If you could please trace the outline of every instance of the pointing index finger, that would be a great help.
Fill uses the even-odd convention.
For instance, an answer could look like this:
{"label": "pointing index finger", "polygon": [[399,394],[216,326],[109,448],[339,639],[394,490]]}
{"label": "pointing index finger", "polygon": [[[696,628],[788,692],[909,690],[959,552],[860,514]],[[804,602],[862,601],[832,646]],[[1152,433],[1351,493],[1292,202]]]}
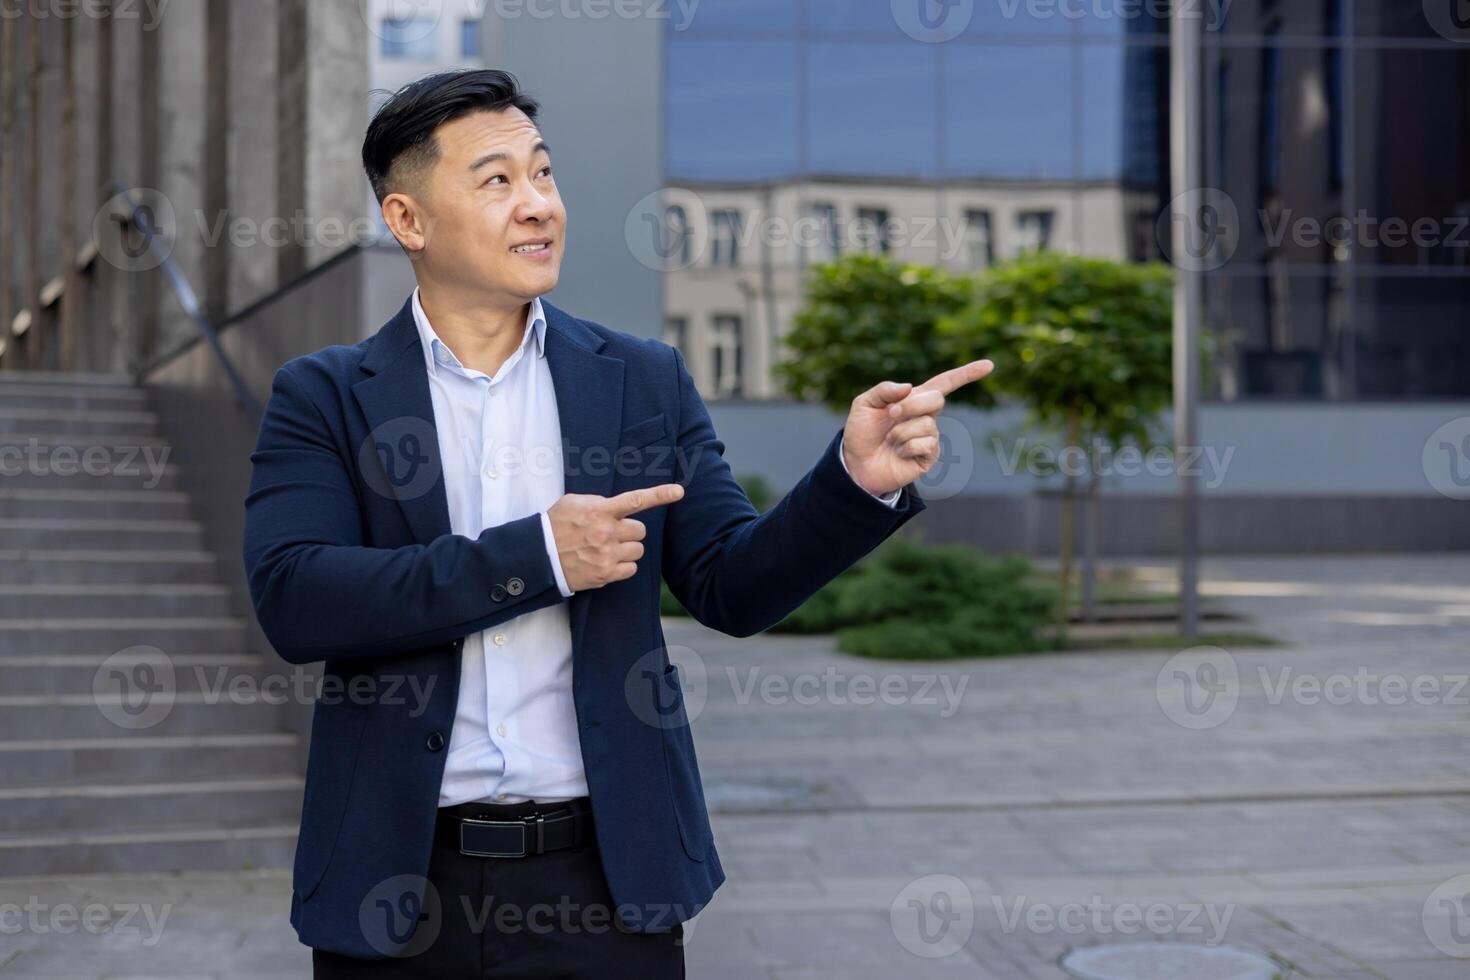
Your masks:
{"label": "pointing index finger", "polygon": [[615,517],[626,517],[647,509],[676,502],[682,498],[684,491],[683,485],[672,483],[628,491],[608,499],[608,506]]}
{"label": "pointing index finger", "polygon": [[942,372],[920,385],[919,389],[934,390],[947,395],[966,384],[979,380],[990,374],[994,367],[993,362],[987,359],[980,359],[958,367]]}

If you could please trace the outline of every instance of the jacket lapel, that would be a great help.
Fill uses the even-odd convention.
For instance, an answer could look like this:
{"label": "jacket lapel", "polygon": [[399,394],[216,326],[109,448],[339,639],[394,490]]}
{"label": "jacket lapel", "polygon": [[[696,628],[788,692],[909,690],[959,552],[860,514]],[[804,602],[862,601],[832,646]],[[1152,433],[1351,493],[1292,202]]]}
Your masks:
{"label": "jacket lapel", "polygon": [[614,476],[613,457],[621,430],[624,375],[624,361],[599,353],[605,342],[591,329],[543,299],[542,304],[547,320],[546,355],[555,390],[563,447],[565,493],[610,495]]}
{"label": "jacket lapel", "polygon": [[378,332],[360,366],[368,376],[351,387],[372,432],[358,457],[366,483],[373,489],[394,496],[417,542],[423,545],[451,532],[443,469],[423,352],[414,321],[411,300]]}
{"label": "jacket lapel", "polygon": [[[599,353],[605,341],[580,321],[542,300],[542,307],[547,319],[546,354],[555,392],[563,446],[564,492],[610,496],[614,475],[613,458],[622,426],[624,361]],[[598,590],[585,590],[575,593],[569,601],[574,673],[585,656],[584,638],[590,605]]]}

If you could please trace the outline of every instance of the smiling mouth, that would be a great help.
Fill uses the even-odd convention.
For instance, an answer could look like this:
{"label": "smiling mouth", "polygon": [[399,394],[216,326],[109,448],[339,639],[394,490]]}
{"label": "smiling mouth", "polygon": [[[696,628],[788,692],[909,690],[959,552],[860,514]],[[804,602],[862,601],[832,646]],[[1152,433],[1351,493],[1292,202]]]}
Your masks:
{"label": "smiling mouth", "polygon": [[550,249],[550,243],[533,243],[525,245],[514,247],[510,250],[517,254],[532,254]]}

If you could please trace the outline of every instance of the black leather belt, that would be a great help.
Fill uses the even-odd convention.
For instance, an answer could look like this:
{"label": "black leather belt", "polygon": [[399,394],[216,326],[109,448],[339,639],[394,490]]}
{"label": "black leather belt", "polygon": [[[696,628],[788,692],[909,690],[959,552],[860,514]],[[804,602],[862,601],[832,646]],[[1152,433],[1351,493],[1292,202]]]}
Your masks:
{"label": "black leather belt", "polygon": [[563,802],[498,805],[468,803],[442,808],[438,812],[438,831],[449,834],[463,855],[482,857],[519,858],[576,846],[584,842],[591,833],[591,809],[586,797]]}

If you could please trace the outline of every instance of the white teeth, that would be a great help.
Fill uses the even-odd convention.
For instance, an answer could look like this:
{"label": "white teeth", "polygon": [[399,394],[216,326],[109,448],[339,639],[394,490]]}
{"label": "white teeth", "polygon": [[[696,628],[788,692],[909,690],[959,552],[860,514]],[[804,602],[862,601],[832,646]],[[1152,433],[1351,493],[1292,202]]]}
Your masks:
{"label": "white teeth", "polygon": [[544,244],[535,244],[517,247],[512,249],[512,252],[521,253],[544,250],[550,245]]}

